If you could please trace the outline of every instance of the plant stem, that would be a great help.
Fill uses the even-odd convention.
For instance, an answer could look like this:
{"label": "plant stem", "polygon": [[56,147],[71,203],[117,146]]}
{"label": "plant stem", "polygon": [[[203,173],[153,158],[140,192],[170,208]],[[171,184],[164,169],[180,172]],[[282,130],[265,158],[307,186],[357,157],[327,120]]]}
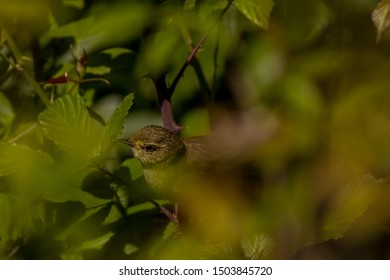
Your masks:
{"label": "plant stem", "polygon": [[3,30],[5,38],[6,41],[16,61],[16,69],[21,71],[23,74],[26,80],[30,83],[34,90],[41,100],[42,102],[45,106],[49,106],[50,105],[50,101],[46,94],[35,79],[33,77],[23,66],[23,58],[15,43],[11,37],[6,30]]}
{"label": "plant stem", "polygon": [[94,167],[100,171],[102,173],[107,176],[111,178],[118,184],[126,186],[131,188],[138,194],[143,197],[150,202],[155,206],[160,209],[161,209],[162,206],[159,203],[152,199],[150,199],[145,195],[137,190],[131,187],[131,185],[127,182],[109,171],[101,167],[95,165],[92,167]]}
{"label": "plant stem", "polygon": [[[94,165],[93,167],[97,168],[97,169],[105,175],[111,178],[118,184],[123,185],[129,187],[139,195],[143,197],[161,211],[159,212],[163,214],[167,217],[176,225],[178,225],[178,219],[176,215],[177,214],[172,214],[169,210],[154,200],[149,198],[145,195],[137,190],[133,188],[125,181],[119,177],[107,170],[101,167]],[[127,213],[125,207],[119,202],[119,198],[116,192],[115,193],[115,197],[116,201],[114,203],[123,216],[126,217]]]}

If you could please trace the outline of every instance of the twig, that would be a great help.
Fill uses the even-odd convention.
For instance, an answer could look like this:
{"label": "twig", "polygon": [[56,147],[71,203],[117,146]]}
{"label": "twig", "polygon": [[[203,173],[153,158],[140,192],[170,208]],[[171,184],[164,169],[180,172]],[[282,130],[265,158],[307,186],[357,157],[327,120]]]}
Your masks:
{"label": "twig", "polygon": [[171,97],[179,81],[183,75],[186,69],[195,57],[196,54],[207,37],[207,34],[205,34],[198,43],[193,49],[173,81],[172,85],[168,88],[166,84],[166,73],[157,78],[153,80],[156,88],[159,102],[161,116],[163,121],[164,127],[173,132],[176,133],[180,132],[182,128],[178,125],[174,119],[171,102]]}
{"label": "twig", "polygon": [[[155,207],[159,209],[161,213],[167,216],[173,223],[177,225],[178,223],[178,219],[166,208],[154,200],[147,197],[146,195],[135,189],[127,182],[109,171],[101,167],[95,165],[92,167],[94,167],[104,174],[112,179],[118,184],[126,186],[130,188],[138,194],[154,205]],[[125,208],[119,203],[115,203],[119,210],[123,216],[127,216],[127,213]],[[116,191],[115,194],[115,198],[118,202],[120,201]]]}
{"label": "twig", "polygon": [[179,81],[183,75],[185,71],[188,66],[192,61],[206,39],[208,35],[208,33],[202,37],[195,47],[194,47],[189,55],[181,68],[176,76],[168,90],[168,95],[170,99]]}
{"label": "twig", "polygon": [[22,56],[13,40],[6,30],[3,29],[4,34],[8,45],[15,59],[16,63],[16,69],[20,70],[23,74],[25,78],[30,84],[45,106],[49,106],[50,105],[50,101],[46,94],[35,79],[34,78],[23,66],[23,60]]}
{"label": "twig", "polygon": [[9,143],[12,143],[16,141],[26,135],[33,131],[37,126],[37,123],[34,123],[34,124],[27,128],[27,129],[23,131],[19,134],[12,138],[13,139],[8,140]]}

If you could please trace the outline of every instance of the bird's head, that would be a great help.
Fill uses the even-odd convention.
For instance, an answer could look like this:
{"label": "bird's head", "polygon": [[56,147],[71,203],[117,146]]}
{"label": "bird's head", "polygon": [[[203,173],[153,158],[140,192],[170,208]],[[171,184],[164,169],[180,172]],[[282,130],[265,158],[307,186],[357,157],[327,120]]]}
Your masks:
{"label": "bird's head", "polygon": [[178,160],[184,155],[185,150],[185,146],[180,137],[176,134],[163,127],[154,125],[150,125],[141,129],[134,133],[134,135],[127,139],[119,140],[119,141],[128,145],[132,148],[135,157],[140,161],[143,166],[149,167],[161,164],[168,164]]}

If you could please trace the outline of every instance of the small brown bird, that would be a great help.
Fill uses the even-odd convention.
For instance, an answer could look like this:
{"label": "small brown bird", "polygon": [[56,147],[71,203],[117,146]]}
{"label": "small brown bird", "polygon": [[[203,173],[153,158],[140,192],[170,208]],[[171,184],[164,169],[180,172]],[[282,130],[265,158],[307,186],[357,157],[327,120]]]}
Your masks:
{"label": "small brown bird", "polygon": [[227,151],[223,151],[222,145],[218,145],[213,137],[209,136],[200,136],[183,138],[163,127],[154,125],[150,125],[139,130],[131,137],[122,141],[132,148],[134,155],[141,163],[146,181],[150,184],[157,193],[166,198],[173,199],[183,186],[178,186],[177,181],[180,177],[187,176],[190,174],[194,176],[207,174],[211,175],[219,170],[227,168],[231,163],[232,159],[228,155]]}

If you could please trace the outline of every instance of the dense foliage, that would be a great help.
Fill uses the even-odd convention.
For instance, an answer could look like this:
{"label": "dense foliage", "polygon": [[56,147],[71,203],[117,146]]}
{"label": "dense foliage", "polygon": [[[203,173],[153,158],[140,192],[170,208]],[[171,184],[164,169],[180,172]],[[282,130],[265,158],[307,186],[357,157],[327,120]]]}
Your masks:
{"label": "dense foliage", "polygon": [[[81,259],[234,258],[260,259],[269,258],[390,258],[389,206],[390,193],[387,178],[390,170],[389,51],[390,39],[386,30],[389,24],[390,1],[284,0],[114,0],[17,0],[0,2],[0,259]],[[171,202],[157,197],[143,179],[141,166],[132,156],[130,149],[116,140],[130,135],[139,128],[149,124],[161,124],[161,94],[170,90],[173,113],[185,136],[215,133],[227,138],[238,151],[244,150],[254,172],[248,180],[261,181],[261,189],[244,212],[238,236],[233,234],[235,206],[212,192],[194,195],[195,215],[210,215],[212,223],[195,225],[193,230],[183,231],[161,214],[158,205],[171,209]]]}

